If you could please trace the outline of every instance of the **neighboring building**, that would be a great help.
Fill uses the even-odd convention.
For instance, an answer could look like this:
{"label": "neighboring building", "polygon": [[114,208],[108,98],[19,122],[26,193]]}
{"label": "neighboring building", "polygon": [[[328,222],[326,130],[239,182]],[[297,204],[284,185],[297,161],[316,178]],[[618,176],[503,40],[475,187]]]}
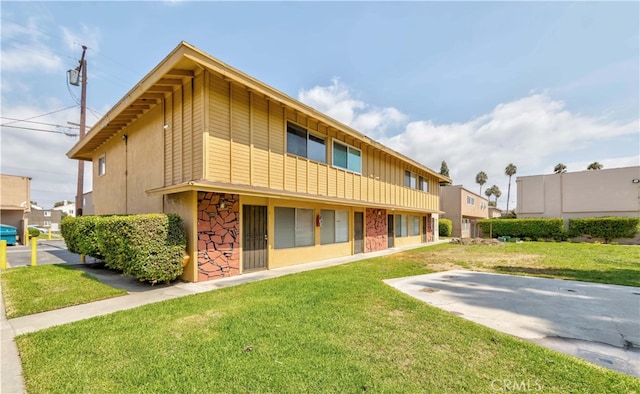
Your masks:
{"label": "neighboring building", "polygon": [[640,213],[640,166],[631,167],[584,171],[559,174],[521,176],[516,178],[517,190],[517,207],[516,211],[518,218],[573,218],[615,216],[631,216],[638,217]]}
{"label": "neighboring building", "polygon": [[21,243],[28,223],[26,214],[31,211],[30,198],[30,184],[31,178],[23,176],[19,176],[0,174],[0,222],[3,224],[17,227],[18,237]]}
{"label": "neighboring building", "polygon": [[83,194],[83,216],[95,215],[95,209],[93,203],[93,193],[91,192],[87,192]]}
{"label": "neighboring building", "polygon": [[493,206],[489,206],[489,209],[488,218],[498,218],[502,217],[502,210],[499,208]]}
{"label": "neighboring building", "polygon": [[451,220],[453,225],[452,232],[452,236],[462,238],[479,236],[479,230],[476,225],[478,220],[487,219],[489,216],[488,200],[481,196],[466,189],[461,185],[452,185],[440,187],[440,198],[441,208],[444,212],[441,216]]}
{"label": "neighboring building", "polygon": [[67,215],[74,217],[76,216],[75,202],[71,202],[64,199],[63,204],[63,205],[56,207],[53,208],[53,210],[61,211]]}
{"label": "neighboring building", "polygon": [[185,222],[190,260],[183,275],[184,280],[200,281],[235,275],[252,270],[279,267],[311,261],[385,249],[396,246],[417,245],[433,239],[439,212],[439,182],[451,182],[447,178],[189,45],[183,42],[110,110],[68,154],[69,158],[93,161],[93,200],[96,214],[165,212],[179,214]]}
{"label": "neighboring building", "polygon": [[60,224],[62,217],[62,211],[58,210],[50,209],[34,210],[26,214],[29,221],[29,225],[32,226],[34,225],[41,229],[50,229],[55,232],[60,231]]}

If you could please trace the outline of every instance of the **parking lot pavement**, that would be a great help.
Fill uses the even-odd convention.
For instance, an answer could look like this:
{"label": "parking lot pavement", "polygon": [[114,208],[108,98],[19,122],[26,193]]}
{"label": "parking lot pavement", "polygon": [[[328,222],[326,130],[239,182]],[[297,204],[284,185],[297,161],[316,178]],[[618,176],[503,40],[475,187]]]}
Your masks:
{"label": "parking lot pavement", "polygon": [[[64,240],[39,240],[37,242],[37,257],[36,261],[37,265],[58,264],[73,264],[80,263],[80,256],[76,254],[69,252],[66,248]],[[17,245],[7,247],[7,259],[8,267],[14,267],[27,266],[31,264],[31,259],[32,253],[31,244],[28,246]]]}

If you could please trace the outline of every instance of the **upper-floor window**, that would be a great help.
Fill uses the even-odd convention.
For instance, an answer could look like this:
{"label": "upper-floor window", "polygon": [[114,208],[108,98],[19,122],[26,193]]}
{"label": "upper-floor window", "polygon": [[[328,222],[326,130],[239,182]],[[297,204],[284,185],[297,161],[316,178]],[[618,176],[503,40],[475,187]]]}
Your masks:
{"label": "upper-floor window", "polygon": [[358,173],[361,173],[362,163],[361,154],[360,150],[344,144],[334,140],[333,145],[333,165],[337,167],[341,168]]}
{"label": "upper-floor window", "polygon": [[98,176],[101,176],[106,174],[106,157],[107,156],[103,155],[98,158]]}
{"label": "upper-floor window", "polygon": [[287,153],[307,158],[319,162],[326,163],[326,146],[325,139],[322,138],[309,133],[306,129],[290,123],[287,123]]}
{"label": "upper-floor window", "polygon": [[417,187],[416,182],[416,175],[407,170],[405,170],[404,185],[406,187],[412,188],[414,189]]}
{"label": "upper-floor window", "polygon": [[43,210],[43,216],[46,217],[51,217],[52,214],[51,211],[49,211],[45,210],[44,212]]}
{"label": "upper-floor window", "polygon": [[473,205],[471,206],[475,205],[475,198],[470,196],[467,196],[467,204],[469,205]]}
{"label": "upper-floor window", "polygon": [[486,203],[483,201],[481,201],[481,208],[482,210],[486,209]]}
{"label": "upper-floor window", "polygon": [[426,180],[421,176],[419,176],[418,183],[418,189],[422,191],[427,192],[429,191],[428,185],[428,181]]}

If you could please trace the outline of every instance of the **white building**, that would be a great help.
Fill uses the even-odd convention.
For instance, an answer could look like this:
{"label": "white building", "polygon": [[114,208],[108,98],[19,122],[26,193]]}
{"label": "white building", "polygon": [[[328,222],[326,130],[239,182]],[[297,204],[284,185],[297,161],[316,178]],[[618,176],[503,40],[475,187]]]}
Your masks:
{"label": "white building", "polygon": [[75,202],[71,202],[66,200],[64,200],[64,204],[60,206],[52,208],[55,210],[58,210],[63,212],[70,216],[75,217],[76,215]]}

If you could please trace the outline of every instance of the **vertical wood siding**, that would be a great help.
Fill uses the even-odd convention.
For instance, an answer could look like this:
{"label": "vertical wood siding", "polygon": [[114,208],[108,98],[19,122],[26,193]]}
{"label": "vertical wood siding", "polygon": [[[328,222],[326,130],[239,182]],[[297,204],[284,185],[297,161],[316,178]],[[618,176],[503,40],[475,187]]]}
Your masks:
{"label": "vertical wood siding", "polygon": [[[214,181],[257,186],[286,191],[369,202],[375,204],[403,205],[408,207],[429,210],[438,210],[438,184],[436,178],[384,152],[367,145],[302,113],[286,108],[281,104],[226,81],[220,75],[209,73],[206,95],[208,127],[206,131],[207,147],[206,177]],[[320,163],[286,153],[286,124],[287,120],[305,128],[311,133],[326,138],[327,163]],[[361,150],[362,164],[362,175],[333,167],[330,163],[333,138]],[[428,193],[404,187],[404,173],[406,169],[422,177],[430,184]]]}

